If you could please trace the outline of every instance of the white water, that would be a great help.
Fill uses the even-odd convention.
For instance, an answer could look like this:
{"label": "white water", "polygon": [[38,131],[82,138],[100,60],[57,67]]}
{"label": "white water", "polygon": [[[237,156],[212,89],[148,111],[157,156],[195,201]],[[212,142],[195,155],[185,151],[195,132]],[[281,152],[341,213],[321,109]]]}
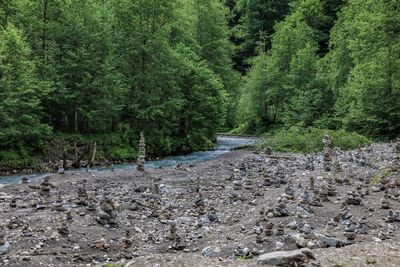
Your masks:
{"label": "white water", "polygon": [[[215,149],[207,151],[195,152],[187,155],[175,156],[170,156],[159,160],[146,162],[144,168],[151,169],[163,167],[170,167],[175,166],[180,163],[192,163],[203,162],[208,160],[213,159],[223,154],[228,152],[232,149],[245,145],[254,143],[254,140],[242,138],[219,137],[217,140],[217,145]],[[36,173],[38,174],[22,175],[16,175],[10,176],[0,177],[0,186],[19,182],[22,177],[25,176],[31,180],[38,180],[49,174],[47,173]],[[125,164],[114,165],[114,170],[134,170],[137,164],[127,163]],[[104,172],[111,171],[111,167],[95,167],[90,170],[92,172]],[[67,171],[67,173],[75,173],[86,172],[86,169],[77,169],[73,170]]]}

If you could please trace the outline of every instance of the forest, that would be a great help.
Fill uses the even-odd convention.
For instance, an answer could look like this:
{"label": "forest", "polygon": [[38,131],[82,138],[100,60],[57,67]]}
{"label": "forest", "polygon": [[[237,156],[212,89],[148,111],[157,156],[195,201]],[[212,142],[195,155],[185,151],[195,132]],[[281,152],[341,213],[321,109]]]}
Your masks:
{"label": "forest", "polygon": [[100,146],[97,158],[132,160],[136,158],[139,133],[144,131],[149,158],[213,148],[217,132],[247,133],[259,135],[309,131],[330,131],[377,140],[390,140],[400,135],[400,2],[396,0],[85,0],[0,0],[0,165],[35,164],[40,157],[49,153],[52,143],[95,140]]}

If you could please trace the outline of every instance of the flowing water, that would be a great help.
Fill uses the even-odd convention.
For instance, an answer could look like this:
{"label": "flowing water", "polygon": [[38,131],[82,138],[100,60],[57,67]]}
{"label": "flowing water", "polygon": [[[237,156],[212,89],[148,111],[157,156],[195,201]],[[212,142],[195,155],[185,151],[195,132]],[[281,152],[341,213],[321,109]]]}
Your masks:
{"label": "flowing water", "polygon": [[[222,137],[218,137],[217,141],[217,145],[215,149],[206,151],[195,152],[187,155],[175,156],[171,156],[158,160],[153,161],[149,161],[145,163],[145,168],[150,169],[166,167],[171,167],[181,163],[194,163],[203,162],[208,160],[213,159],[223,154],[228,152],[233,149],[241,146],[248,145],[254,143],[254,140],[250,139],[242,138]],[[38,174],[20,175],[16,175],[10,176],[0,177],[0,186],[19,182],[22,177],[25,176],[31,180],[38,180],[49,174],[47,173],[36,173]],[[133,170],[136,168],[136,164],[128,163],[123,164],[114,165],[113,170]],[[111,171],[113,169],[109,167],[98,166],[100,167],[94,167],[89,171],[94,172],[104,172]],[[67,173],[75,173],[86,172],[86,169],[76,169],[67,171]]]}

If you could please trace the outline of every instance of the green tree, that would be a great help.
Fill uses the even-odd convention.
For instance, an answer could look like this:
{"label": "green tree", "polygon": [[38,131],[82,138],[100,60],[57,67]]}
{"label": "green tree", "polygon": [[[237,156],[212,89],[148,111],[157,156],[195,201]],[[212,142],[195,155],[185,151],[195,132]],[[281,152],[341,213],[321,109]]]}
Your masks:
{"label": "green tree", "polygon": [[13,149],[24,149],[25,147],[40,148],[41,142],[44,136],[50,133],[51,130],[49,126],[41,123],[41,117],[42,113],[41,100],[45,95],[49,93],[49,88],[45,83],[41,83],[38,78],[35,66],[30,57],[31,53],[30,49],[21,32],[11,24],[7,24],[5,28],[0,30],[0,96],[1,100],[0,105],[0,147],[2,150]]}
{"label": "green tree", "polygon": [[346,128],[354,130],[360,130],[371,135],[398,134],[400,129],[400,89],[399,85],[400,51],[400,17],[399,13],[400,7],[397,1],[386,1],[382,2],[351,0],[343,10],[332,33],[332,51],[329,56],[330,70],[330,86],[336,90],[339,98],[336,106],[337,116]]}

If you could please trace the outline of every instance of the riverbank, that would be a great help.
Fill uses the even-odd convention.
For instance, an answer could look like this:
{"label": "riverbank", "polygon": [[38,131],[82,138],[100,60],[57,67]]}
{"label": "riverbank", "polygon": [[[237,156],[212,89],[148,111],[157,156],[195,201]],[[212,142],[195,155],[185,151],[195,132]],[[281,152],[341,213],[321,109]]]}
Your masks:
{"label": "riverbank", "polygon": [[[396,182],[400,173],[398,156],[392,144],[375,144],[367,148],[346,152],[337,151],[334,159],[339,161],[341,168],[331,172],[324,172],[322,159],[318,154],[305,156],[278,153],[271,155],[258,154],[251,150],[231,151],[211,160],[194,164],[181,164],[173,168],[150,169],[143,173],[132,170],[117,170],[113,172],[52,175],[48,184],[39,181],[26,184],[8,185],[0,189],[0,224],[6,227],[6,240],[11,246],[9,253],[0,257],[4,266],[40,266],[44,265],[61,266],[102,266],[107,263],[115,263],[119,266],[153,266],[157,264],[164,266],[255,266],[259,255],[278,250],[293,250],[303,246],[311,248],[319,266],[398,266],[400,246],[399,222],[393,214],[400,211],[399,186]],[[309,190],[309,201],[319,205],[300,205],[298,199],[304,199],[305,186],[311,186],[309,177],[314,177],[314,190]],[[332,181],[336,194],[318,202],[316,198],[322,196],[326,183]],[[330,248],[326,246],[344,246],[344,249]],[[386,200],[389,208],[382,208]]]}

